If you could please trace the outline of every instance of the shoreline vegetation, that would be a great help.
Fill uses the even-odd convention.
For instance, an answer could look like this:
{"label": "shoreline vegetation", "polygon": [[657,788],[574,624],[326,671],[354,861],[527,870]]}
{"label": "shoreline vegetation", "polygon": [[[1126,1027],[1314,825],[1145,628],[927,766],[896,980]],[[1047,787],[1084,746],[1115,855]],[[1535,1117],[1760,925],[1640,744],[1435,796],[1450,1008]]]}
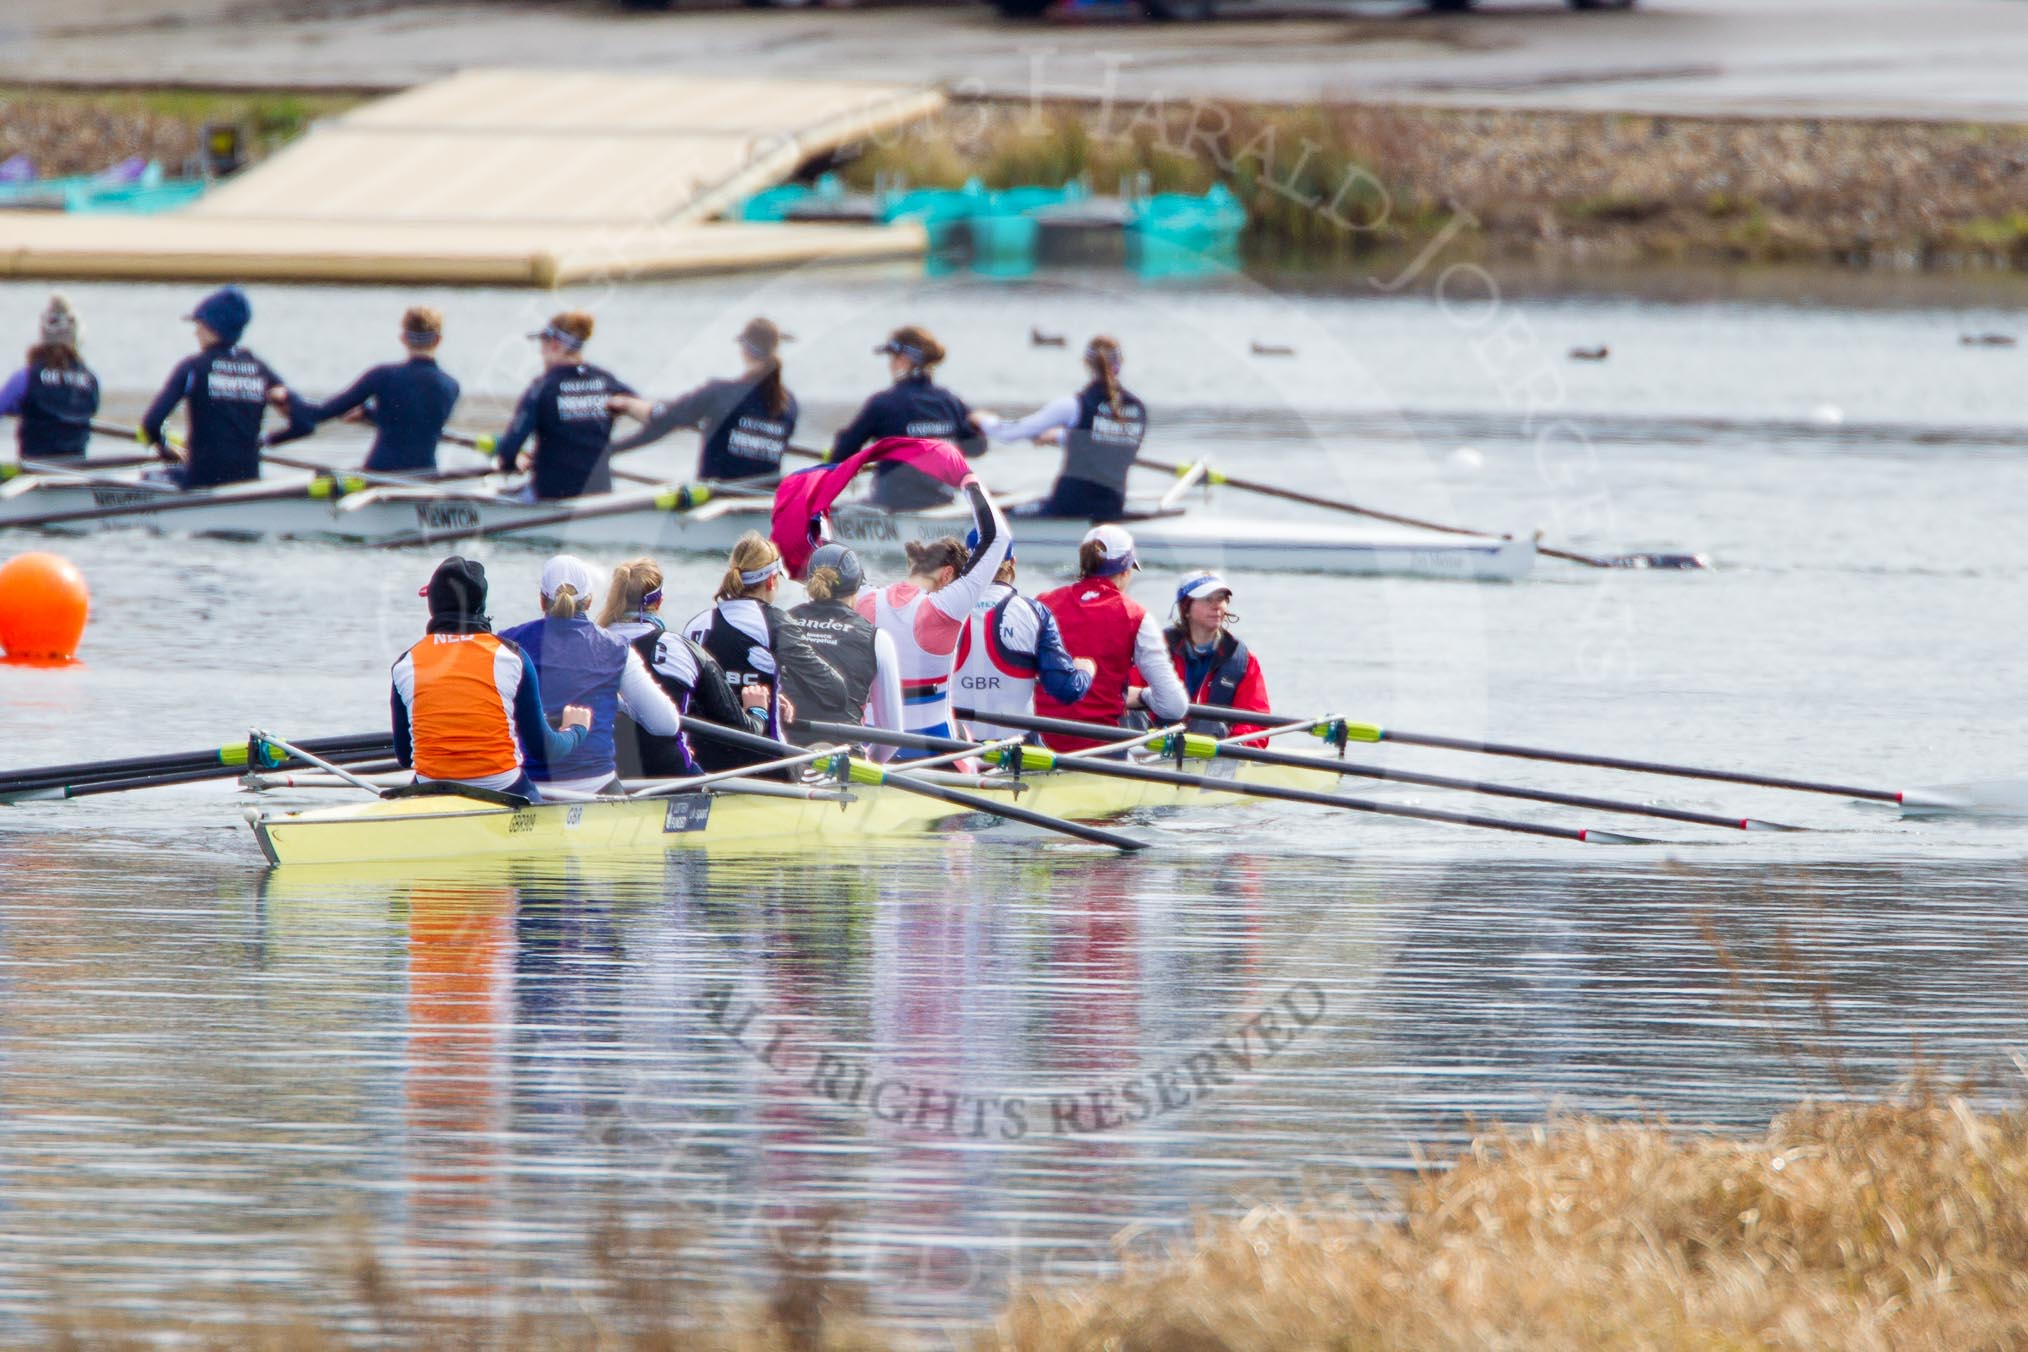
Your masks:
{"label": "shoreline vegetation", "polygon": [[[1922,1086],[1878,1103],[1801,1104],[1756,1134],[1728,1135],[1584,1118],[1480,1135],[1449,1168],[1426,1168],[1387,1194],[1270,1208],[1202,1224],[1192,1241],[1156,1259],[1123,1258],[1120,1275],[1091,1283],[1024,1289],[969,1344],[980,1352],[1267,1352],[1271,1349],[1601,1349],[1626,1347],[1911,1349],[2021,1346],[2028,1330],[2028,1109],[1993,1112]],[[447,1305],[405,1292],[396,1269],[358,1242],[350,1276],[354,1299],[344,1318],[252,1294],[196,1339],[212,1349],[338,1349],[369,1328],[380,1340],[441,1347],[853,1350],[897,1345],[864,1321],[856,1283],[826,1282],[822,1233],[782,1245],[776,1289],[756,1305],[716,1307],[685,1279],[681,1228],[633,1231],[618,1226],[586,1238],[597,1281],[551,1313],[508,1314],[471,1290]],[[54,1346],[84,1350],[155,1346],[143,1330],[72,1315],[53,1321]]]}
{"label": "shoreline vegetation", "polygon": [[1249,208],[1245,253],[1252,264],[1330,265],[1387,253],[1434,250],[1486,259],[1625,263],[1810,263],[1901,272],[2028,269],[2028,212],[2020,207],[2019,177],[2028,164],[2028,126],[1813,119],[1744,119],[1351,105],[1299,109],[1181,101],[1148,104],[960,102],[890,138],[856,147],[837,164],[854,188],[900,177],[912,186],[955,187],[976,175],[989,187],[1058,183],[1083,175],[1100,195],[1139,179],[1155,191],[1202,192],[1221,181]]}
{"label": "shoreline vegetation", "polygon": [[[1739,119],[1519,110],[1488,111],[1360,104],[1291,108],[1186,100],[1013,102],[957,98],[941,113],[845,150],[811,169],[836,168],[855,189],[901,180],[910,186],[957,187],[975,176],[993,188],[1086,179],[1098,195],[1138,182],[1153,191],[1200,193],[1222,182],[1248,207],[1245,260],[1257,267],[1325,268],[1406,253],[1505,262],[1594,264],[1806,264],[1895,273],[2028,271],[2028,216],[2017,187],[2028,162],[2028,125],[1798,118]],[[93,172],[132,154],[158,159],[174,173],[195,155],[206,122],[232,122],[245,129],[250,159],[271,153],[323,118],[363,102],[363,94],[170,89],[101,91],[0,86],[0,158],[27,153],[45,176]]]}

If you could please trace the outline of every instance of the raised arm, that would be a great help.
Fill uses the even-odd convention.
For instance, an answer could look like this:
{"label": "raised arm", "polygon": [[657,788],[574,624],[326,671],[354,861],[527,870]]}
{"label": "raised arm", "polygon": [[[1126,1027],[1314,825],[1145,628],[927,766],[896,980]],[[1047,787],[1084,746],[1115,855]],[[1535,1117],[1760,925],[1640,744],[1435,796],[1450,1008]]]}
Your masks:
{"label": "raised arm", "polygon": [[1011,546],[1011,533],[1004,515],[974,475],[966,475],[962,485],[970,504],[979,542],[970,559],[950,585],[930,594],[928,604],[961,626],[989,589]]}

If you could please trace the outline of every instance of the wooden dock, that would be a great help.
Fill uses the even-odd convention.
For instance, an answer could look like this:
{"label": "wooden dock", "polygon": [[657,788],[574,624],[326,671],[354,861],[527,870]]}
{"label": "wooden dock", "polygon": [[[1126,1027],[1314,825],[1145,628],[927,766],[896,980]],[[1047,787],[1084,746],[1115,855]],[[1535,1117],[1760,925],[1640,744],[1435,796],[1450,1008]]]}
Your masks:
{"label": "wooden dock", "polygon": [[328,123],[179,212],[148,217],[0,211],[0,277],[485,284],[540,286],[920,254],[926,241],[918,226],[750,225],[713,219],[748,195],[785,179],[813,157],[929,114],[943,102],[935,90],[842,82],[730,79],[566,71],[473,70],[362,106]]}

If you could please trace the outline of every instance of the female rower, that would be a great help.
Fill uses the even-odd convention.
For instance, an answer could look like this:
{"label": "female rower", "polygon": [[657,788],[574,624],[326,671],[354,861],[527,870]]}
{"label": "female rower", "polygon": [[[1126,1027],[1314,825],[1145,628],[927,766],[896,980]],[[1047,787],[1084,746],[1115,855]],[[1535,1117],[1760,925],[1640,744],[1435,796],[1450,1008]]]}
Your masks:
{"label": "female rower", "polygon": [[[1188,699],[1174,668],[1170,665],[1166,643],[1155,619],[1126,593],[1122,582],[1138,565],[1131,535],[1119,525],[1103,524],[1090,530],[1079,545],[1079,580],[1041,595],[1038,599],[1056,619],[1069,652],[1093,661],[1097,671],[1087,694],[1074,704],[1059,703],[1045,690],[1036,693],[1036,715],[1112,726],[1128,708],[1145,707],[1165,725],[1183,720]],[[1046,734],[1045,743],[1058,750],[1074,750],[1100,744],[1090,739]],[[1147,679],[1145,690],[1130,684],[1136,668]]]}
{"label": "female rower", "polygon": [[[499,470],[533,472],[523,495],[529,501],[566,499],[612,490],[609,444],[612,426],[609,402],[615,394],[630,395],[635,392],[612,374],[583,360],[583,349],[594,331],[594,317],[585,311],[566,311],[555,316],[544,328],[528,335],[539,342],[544,371],[523,394],[506,432],[499,439],[495,448]],[[532,434],[535,446],[522,449]]]}
{"label": "female rower", "polygon": [[39,321],[39,341],[27,351],[25,365],[0,386],[0,416],[18,415],[17,442],[21,459],[79,457],[86,454],[91,422],[99,408],[99,383],[80,355],[80,323],[63,295],[52,295]]}
{"label": "female rower", "polygon": [[[802,719],[868,726],[894,731],[902,731],[902,695],[898,652],[891,637],[857,611],[853,605],[865,579],[858,557],[844,544],[827,543],[810,555],[804,585],[809,600],[789,610],[812,647],[841,677],[845,696],[838,704],[827,704],[816,692],[792,690]],[[893,748],[874,747],[874,759],[886,760]]]}
{"label": "female rower", "polygon": [[[269,404],[286,411],[291,401],[283,379],[255,354],[238,345],[253,316],[250,303],[241,289],[229,285],[204,298],[185,319],[194,322],[199,352],[179,363],[145,413],[141,425],[141,438],[165,459],[177,462],[166,472],[169,479],[187,489],[255,480],[260,476],[262,415]],[[186,445],[180,450],[170,448],[164,436],[164,423],[179,404],[185,406],[188,423]]]}
{"label": "female rower", "polygon": [[[946,738],[958,735],[949,692],[958,644],[968,619],[991,586],[1011,544],[1007,521],[974,475],[966,475],[961,486],[969,499],[978,539],[971,551],[955,537],[905,544],[910,576],[873,594],[860,593],[854,602],[859,614],[891,638],[899,655],[904,730]],[[928,753],[901,751],[896,759],[912,759]]]}
{"label": "female rower", "polygon": [[638,431],[613,443],[614,452],[636,449],[660,439],[678,428],[696,428],[702,435],[696,474],[703,479],[732,480],[777,474],[797,423],[798,405],[783,381],[778,347],[789,338],[766,318],[753,318],[736,339],[745,365],[740,378],[710,381],[671,401],[650,402],[633,394],[615,395],[610,401],[610,410],[638,419],[644,424]]}
{"label": "female rower", "polygon": [[[828,460],[838,463],[877,438],[901,436],[943,439],[957,444],[969,458],[984,454],[985,444],[972,425],[971,411],[960,397],[932,382],[933,371],[947,356],[943,347],[926,329],[910,325],[898,329],[874,353],[888,356],[892,386],[870,397],[847,426],[836,434]],[[883,461],[874,463],[870,501],[894,511],[941,505],[954,499],[950,488],[912,466]]]}
{"label": "female rower", "polygon": [[536,670],[527,653],[505,638],[492,634],[485,611],[488,583],[482,564],[453,555],[440,563],[421,593],[428,598],[430,618],[425,636],[393,664],[391,706],[393,740],[399,764],[414,771],[418,783],[445,782],[540,799],[524,767],[537,756],[553,764],[573,754],[586,740],[593,712],[580,704],[562,708],[560,730],[552,728],[545,713]]}
{"label": "female rower", "polygon": [[[640,557],[615,568],[598,624],[630,645],[681,714],[736,728],[746,726],[746,711],[718,662],[696,642],[668,630],[661,616],[663,572],[654,560]],[[622,777],[664,777],[715,772],[755,763],[755,755],[684,731],[674,738],[649,736],[624,712],[616,722],[615,744]],[[749,693],[760,696],[757,686]]]}
{"label": "female rower", "polygon": [[684,627],[684,635],[701,645],[722,667],[728,680],[738,687],[764,691],[767,735],[780,740],[783,723],[794,719],[798,710],[786,687],[830,707],[844,703],[844,681],[811,647],[795,621],[775,603],[786,575],[780,551],[769,538],[751,530],[736,541],[713,606],[693,617]]}
{"label": "female rower", "polygon": [[1061,444],[1065,450],[1062,465],[1050,493],[1040,501],[1010,510],[1010,517],[1070,517],[1104,521],[1118,519],[1124,512],[1128,476],[1145,435],[1148,420],[1144,404],[1118,381],[1123,355],[1117,340],[1103,335],[1092,338],[1083,355],[1089,379],[1081,391],[1063,396],[1019,421],[1004,421],[989,413],[973,413],[973,421],[995,441],[1033,440],[1040,444]]}
{"label": "female rower", "polygon": [[[1164,630],[1164,638],[1172,663],[1192,703],[1268,712],[1270,703],[1259,661],[1229,627],[1235,618],[1230,612],[1231,586],[1217,573],[1205,572],[1186,578],[1177,589],[1177,622]],[[1187,730],[1220,736],[1243,735],[1263,731],[1267,725],[1191,720]]]}
{"label": "female rower", "polygon": [[435,473],[437,443],[461,393],[459,383],[439,366],[435,356],[442,339],[443,314],[430,306],[410,307],[402,317],[400,339],[407,356],[402,362],[375,366],[364,373],[347,390],[321,403],[299,399],[291,409],[291,427],[267,438],[270,446],[305,436],[323,422],[336,418],[373,423],[377,433],[363,468],[371,473]]}
{"label": "female rower", "polygon": [[506,630],[503,637],[519,645],[533,662],[541,680],[545,709],[573,704],[591,708],[591,727],[582,744],[562,757],[532,756],[527,770],[539,785],[589,793],[611,792],[618,789],[614,725],[622,710],[651,735],[674,738],[680,731],[679,712],[627,641],[594,625],[587,614],[596,585],[589,566],[573,556],[559,554],[545,564],[539,586],[544,617]]}
{"label": "female rower", "polygon": [[[1016,590],[1017,562],[1011,543],[1006,558],[981,601],[968,620],[957,651],[955,671],[956,703],[977,715],[969,724],[973,741],[1024,735],[1023,731],[991,723],[993,713],[1032,715],[1038,683],[1058,705],[1073,705],[1085,696],[1097,671],[1094,660],[1070,655],[1050,610]],[[976,532],[966,543],[976,549]]]}

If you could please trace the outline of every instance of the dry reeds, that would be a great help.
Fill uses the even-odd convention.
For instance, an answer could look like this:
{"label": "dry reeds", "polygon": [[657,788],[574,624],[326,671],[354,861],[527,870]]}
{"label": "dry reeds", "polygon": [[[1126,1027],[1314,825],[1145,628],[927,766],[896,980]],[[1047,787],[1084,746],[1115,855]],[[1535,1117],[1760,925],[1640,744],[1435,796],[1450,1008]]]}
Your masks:
{"label": "dry reeds", "polygon": [[1206,1227],[1188,1252],[1091,1287],[1021,1293],[979,1348],[1136,1352],[1248,1352],[1291,1349],[1854,1348],[2004,1348],[2028,1344],[2028,1112],[1981,1115],[1962,1100],[1919,1092],[1906,1102],[1865,1106],[1806,1106],[1779,1117],[1760,1138],[1684,1137],[1658,1126],[1576,1121],[1522,1135],[1485,1136],[1448,1172],[1426,1175],[1407,1188],[1398,1224],[1361,1219],[1349,1206],[1310,1215],[1272,1208]]}

